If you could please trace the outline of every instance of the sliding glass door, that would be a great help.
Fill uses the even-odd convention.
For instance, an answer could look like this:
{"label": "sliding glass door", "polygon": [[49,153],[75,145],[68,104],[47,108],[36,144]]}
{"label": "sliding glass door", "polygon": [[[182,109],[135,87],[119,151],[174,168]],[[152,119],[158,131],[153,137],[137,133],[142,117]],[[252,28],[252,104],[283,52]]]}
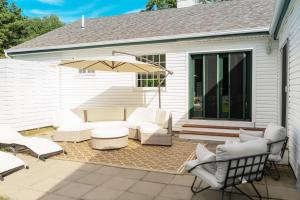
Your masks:
{"label": "sliding glass door", "polygon": [[192,55],[192,60],[190,68],[190,112],[189,114],[191,119],[213,119],[236,120],[251,120],[251,67],[252,52],[233,52],[231,53],[201,54]]}

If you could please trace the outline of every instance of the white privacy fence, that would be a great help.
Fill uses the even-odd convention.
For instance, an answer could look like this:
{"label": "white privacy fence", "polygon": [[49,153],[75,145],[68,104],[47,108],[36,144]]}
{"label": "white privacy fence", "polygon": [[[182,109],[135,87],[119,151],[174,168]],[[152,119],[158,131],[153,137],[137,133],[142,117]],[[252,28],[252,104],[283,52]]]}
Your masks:
{"label": "white privacy fence", "polygon": [[0,62],[0,124],[5,124],[16,128],[19,130],[24,130],[48,126],[52,125],[52,118],[53,112],[57,109],[58,103],[57,69],[48,63],[38,62],[32,62],[7,59],[2,59]]}

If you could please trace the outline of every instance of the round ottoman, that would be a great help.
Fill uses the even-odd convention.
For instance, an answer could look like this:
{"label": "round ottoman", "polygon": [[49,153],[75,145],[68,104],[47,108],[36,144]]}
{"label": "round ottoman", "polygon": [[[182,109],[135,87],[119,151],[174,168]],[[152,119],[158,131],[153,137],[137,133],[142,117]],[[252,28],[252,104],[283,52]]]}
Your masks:
{"label": "round ottoman", "polygon": [[125,147],[128,145],[128,135],[129,131],[128,128],[122,127],[100,127],[102,128],[98,128],[91,131],[91,144],[92,148],[102,150],[117,149]]}

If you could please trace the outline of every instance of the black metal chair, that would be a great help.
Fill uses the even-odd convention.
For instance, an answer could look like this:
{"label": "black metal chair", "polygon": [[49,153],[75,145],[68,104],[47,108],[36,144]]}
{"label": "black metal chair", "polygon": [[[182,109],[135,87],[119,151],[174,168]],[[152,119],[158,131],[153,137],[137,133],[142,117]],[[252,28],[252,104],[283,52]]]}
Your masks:
{"label": "black metal chair", "polygon": [[[289,138],[287,137],[284,139],[268,143],[268,150],[270,153],[272,146],[273,146],[279,143],[282,143],[282,147],[280,152],[279,155],[276,155],[280,158],[279,159],[275,159],[271,156],[269,156],[268,162],[267,162],[265,170],[267,172],[264,172],[275,180],[278,181],[280,178],[280,173],[277,167],[277,164],[282,160],[286,149],[287,143]],[[272,168],[274,168],[275,173],[272,172]]]}
{"label": "black metal chair", "polygon": [[[219,163],[226,163],[227,167],[227,170],[224,182],[218,189],[221,190],[221,199],[223,200],[224,198],[225,189],[229,187],[233,187],[241,193],[247,197],[252,200],[253,198],[241,190],[238,185],[246,183],[250,183],[260,200],[262,198],[254,184],[254,182],[263,180],[264,175],[265,171],[265,167],[268,160],[269,153],[264,153],[260,154],[230,159],[208,162],[201,163],[195,166],[188,170],[188,172],[193,172],[193,170],[197,170],[198,167],[201,167],[206,164]],[[195,178],[191,187],[191,190],[194,194],[199,193],[208,189],[212,187],[210,186],[204,188],[196,187],[195,186],[198,176],[195,176]]]}

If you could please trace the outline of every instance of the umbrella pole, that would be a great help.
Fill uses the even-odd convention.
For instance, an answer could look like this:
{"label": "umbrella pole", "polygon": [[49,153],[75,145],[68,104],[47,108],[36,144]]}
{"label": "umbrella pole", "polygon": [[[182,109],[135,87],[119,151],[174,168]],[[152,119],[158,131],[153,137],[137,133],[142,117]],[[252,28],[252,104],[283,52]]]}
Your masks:
{"label": "umbrella pole", "polygon": [[160,72],[158,72],[158,88],[159,102],[159,108],[161,108],[161,87],[160,76]]}

